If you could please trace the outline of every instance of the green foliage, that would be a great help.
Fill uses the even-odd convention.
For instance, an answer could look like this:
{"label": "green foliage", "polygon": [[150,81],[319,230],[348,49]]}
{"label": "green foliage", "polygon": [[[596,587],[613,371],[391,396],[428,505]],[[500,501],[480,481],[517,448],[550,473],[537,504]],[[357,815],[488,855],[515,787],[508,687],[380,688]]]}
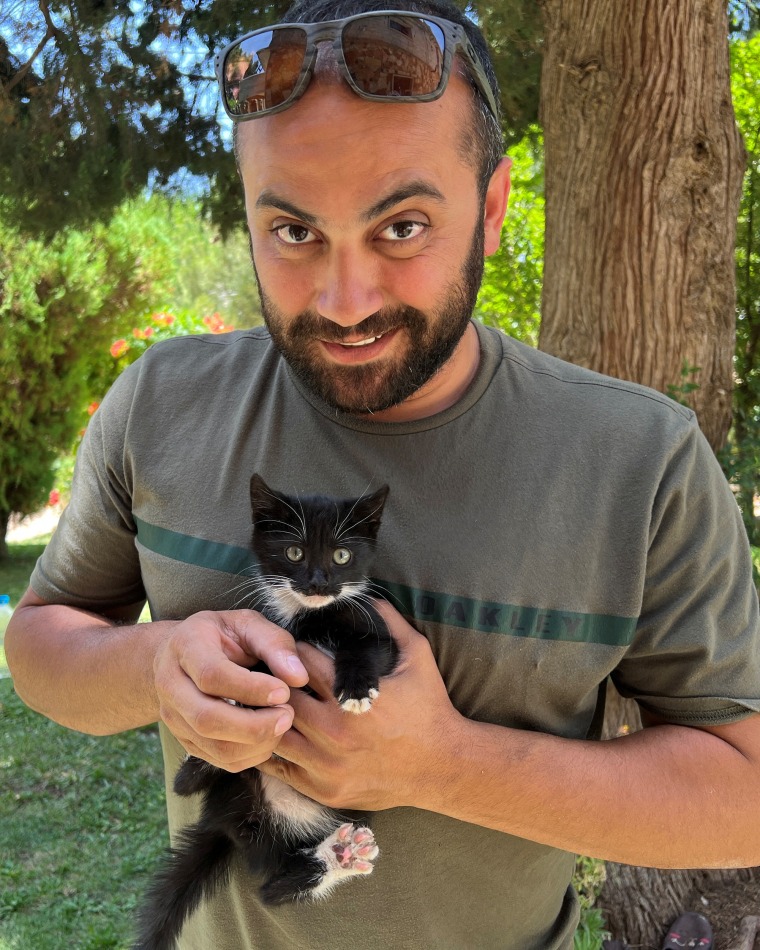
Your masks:
{"label": "green foliage", "polygon": [[603,917],[598,909],[593,908],[582,911],[579,925],[574,935],[574,950],[601,950],[604,941],[610,937],[609,931],[605,930]]}
{"label": "green foliage", "polygon": [[509,151],[513,162],[510,201],[499,250],[486,260],[484,276],[475,312],[477,317],[487,324],[497,326],[510,335],[532,345],[537,345],[540,316],[544,237],[544,175],[542,139],[535,128]]}
{"label": "green foliage", "polygon": [[204,178],[214,190],[234,196],[236,207],[218,206],[235,220],[242,221],[242,202],[229,152],[223,147],[224,129],[217,121],[218,102],[212,55],[234,36],[277,19],[288,5],[287,0],[273,0],[254,7],[239,0],[168,4],[161,0],[112,0],[108,3],[21,0],[0,7],[0,122],[5,160],[0,164],[0,193],[12,199],[14,221],[31,231],[49,234],[66,225],[106,219],[125,199],[141,194],[148,184],[170,187],[179,171]]}
{"label": "green foliage", "polygon": [[464,2],[458,4],[474,14],[490,47],[495,70],[500,85],[505,137],[509,148],[524,137],[528,129],[538,121],[539,92],[542,57],[543,23],[541,5],[533,0],[475,0]]}
{"label": "green foliage", "polygon": [[737,229],[737,306],[734,407],[733,425],[726,448],[720,457],[726,473],[733,483],[751,543],[760,545],[760,520],[754,514],[754,499],[760,492],[760,98],[757,93],[760,70],[760,33],[749,39],[734,41],[731,46],[732,64],[732,94],[737,121],[742,132],[748,154],[748,162]]}
{"label": "green foliage", "polygon": [[[178,185],[178,172],[202,183],[207,204],[225,233],[243,220],[242,194],[229,151],[229,122],[221,119],[212,56],[235,36],[279,20],[290,0],[272,0],[253,6],[240,0],[165,3],[161,0],[112,0],[108,3],[21,0],[0,6],[0,122],[5,160],[0,165],[0,193],[12,199],[13,222],[33,232],[50,234],[66,225],[106,219],[125,199],[141,194],[147,185],[170,189]],[[530,0],[459,0],[478,19],[490,43],[501,83],[507,139],[515,142],[537,117],[542,25],[540,5]]]}
{"label": "green foliage", "polygon": [[680,382],[667,385],[667,396],[685,406],[689,406],[690,404],[687,398],[689,394],[699,389],[700,385],[694,378],[700,372],[701,368],[697,366],[693,366],[689,365],[688,361],[684,360],[680,373]]}
{"label": "green foliage", "polygon": [[760,3],[756,0],[729,0],[728,8],[729,16],[729,30],[731,35],[751,36],[760,29]]}
{"label": "green foliage", "polygon": [[158,230],[149,202],[141,201],[124,206],[109,225],[98,225],[86,232],[67,228],[50,241],[24,239],[17,230],[0,221],[0,324],[0,376],[6,387],[0,405],[0,540],[4,535],[4,521],[11,512],[31,513],[44,501],[51,486],[51,465],[59,453],[67,448],[81,422],[73,408],[86,405],[89,349],[108,344],[115,317],[143,307],[160,291],[159,274],[167,265],[167,235]]}
{"label": "green foliage", "polygon": [[254,278],[248,234],[244,227],[245,218],[241,217],[234,228],[222,235],[198,202],[173,200],[161,203],[164,226],[172,233],[171,250],[171,292],[165,307],[205,314],[216,312],[224,314],[225,320],[238,327],[251,327],[262,322],[258,293]]}

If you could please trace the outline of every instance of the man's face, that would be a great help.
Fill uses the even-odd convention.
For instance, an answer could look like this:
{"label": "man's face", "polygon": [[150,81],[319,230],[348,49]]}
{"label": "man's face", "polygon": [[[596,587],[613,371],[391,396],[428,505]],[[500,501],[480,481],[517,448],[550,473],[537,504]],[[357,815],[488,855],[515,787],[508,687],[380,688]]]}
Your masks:
{"label": "man's face", "polygon": [[478,195],[474,168],[460,154],[462,128],[469,121],[471,92],[459,77],[453,77],[445,94],[438,102],[415,104],[369,103],[334,80],[314,82],[303,98],[286,112],[240,126],[240,157],[253,255],[265,319],[276,345],[303,381],[332,406],[351,412],[380,412],[441,384],[456,368],[456,354],[471,315],[482,274],[484,243],[484,209]]}

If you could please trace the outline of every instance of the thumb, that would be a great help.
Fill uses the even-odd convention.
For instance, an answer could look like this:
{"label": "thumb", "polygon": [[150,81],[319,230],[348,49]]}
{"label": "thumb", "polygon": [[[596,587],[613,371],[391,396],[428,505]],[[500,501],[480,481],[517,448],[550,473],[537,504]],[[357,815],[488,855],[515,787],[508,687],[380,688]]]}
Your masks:
{"label": "thumb", "polygon": [[226,619],[232,622],[235,638],[248,655],[256,661],[263,661],[274,676],[278,677],[290,686],[297,687],[304,686],[308,681],[308,673],[298,655],[295,641],[290,633],[252,609],[228,612]]}
{"label": "thumb", "polygon": [[416,630],[390,603],[384,600],[377,599],[372,602],[384,621],[402,653],[406,653],[420,645],[423,640],[427,644],[427,638]]}

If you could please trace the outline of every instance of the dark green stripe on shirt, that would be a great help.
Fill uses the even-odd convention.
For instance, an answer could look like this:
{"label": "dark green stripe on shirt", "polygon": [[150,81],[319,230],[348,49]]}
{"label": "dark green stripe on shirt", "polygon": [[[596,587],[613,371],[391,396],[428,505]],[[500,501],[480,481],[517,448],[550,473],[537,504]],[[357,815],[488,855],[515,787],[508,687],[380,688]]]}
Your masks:
{"label": "dark green stripe on shirt", "polygon": [[[419,620],[439,623],[480,632],[538,639],[601,644],[612,646],[626,646],[631,642],[636,626],[636,618],[486,602],[460,596],[412,588],[401,584],[373,578],[374,584],[401,613]],[[135,517],[138,542],[155,553],[181,562],[236,575],[247,572],[256,565],[256,560],[248,549],[183,534],[149,524]]]}

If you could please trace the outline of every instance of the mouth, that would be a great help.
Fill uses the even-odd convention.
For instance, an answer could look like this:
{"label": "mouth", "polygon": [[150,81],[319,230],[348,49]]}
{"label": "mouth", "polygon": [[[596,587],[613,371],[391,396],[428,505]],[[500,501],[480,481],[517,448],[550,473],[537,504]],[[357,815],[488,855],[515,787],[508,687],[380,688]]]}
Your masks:
{"label": "mouth", "polygon": [[351,341],[335,342],[320,340],[321,346],[334,361],[344,364],[354,364],[377,358],[387,350],[399,332],[400,328],[395,328],[382,334]]}

